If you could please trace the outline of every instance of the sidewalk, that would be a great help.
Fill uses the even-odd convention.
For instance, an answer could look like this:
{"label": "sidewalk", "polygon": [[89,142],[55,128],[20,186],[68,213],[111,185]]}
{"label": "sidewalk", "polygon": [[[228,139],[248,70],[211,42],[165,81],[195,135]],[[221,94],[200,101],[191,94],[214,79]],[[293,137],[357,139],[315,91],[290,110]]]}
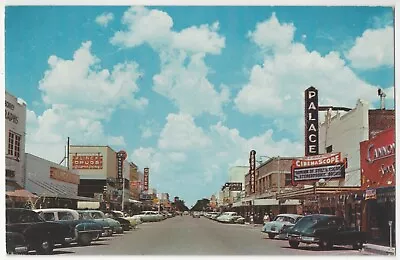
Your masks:
{"label": "sidewalk", "polygon": [[369,252],[381,255],[395,255],[395,248],[391,248],[386,246],[377,245],[373,244],[364,244],[363,247],[363,251]]}

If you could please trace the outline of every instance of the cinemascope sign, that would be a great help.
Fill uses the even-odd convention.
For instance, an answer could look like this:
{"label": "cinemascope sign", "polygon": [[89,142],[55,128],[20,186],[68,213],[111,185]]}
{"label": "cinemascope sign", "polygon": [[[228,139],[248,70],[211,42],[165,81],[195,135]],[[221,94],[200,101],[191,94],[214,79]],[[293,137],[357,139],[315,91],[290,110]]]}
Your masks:
{"label": "cinemascope sign", "polygon": [[299,182],[304,182],[317,181],[323,179],[327,181],[333,179],[339,179],[345,177],[345,171],[346,165],[345,160],[341,158],[341,153],[331,153],[327,154],[315,156],[311,156],[298,159],[292,161],[292,182],[294,186]]}
{"label": "cinemascope sign", "polygon": [[318,111],[318,90],[312,86],[305,90],[305,149],[305,156],[311,156],[319,154],[319,135],[318,128],[319,130]]}
{"label": "cinemascope sign", "polygon": [[143,185],[144,185],[143,189],[144,191],[148,191],[149,187],[149,168],[144,168],[144,176]]}
{"label": "cinemascope sign", "polygon": [[250,153],[249,164],[250,162],[250,183],[251,193],[255,193],[255,177],[256,159],[256,152],[255,150],[251,150]]}

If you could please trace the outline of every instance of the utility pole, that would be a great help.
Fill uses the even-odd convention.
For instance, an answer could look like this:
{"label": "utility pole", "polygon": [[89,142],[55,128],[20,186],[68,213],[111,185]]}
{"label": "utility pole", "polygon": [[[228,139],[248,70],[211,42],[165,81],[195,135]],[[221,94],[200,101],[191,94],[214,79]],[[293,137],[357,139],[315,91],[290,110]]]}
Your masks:
{"label": "utility pole", "polygon": [[122,207],[122,212],[124,211],[124,207],[125,193],[125,179],[123,175],[122,193],[122,205],[121,209]]}
{"label": "utility pole", "polygon": [[[278,194],[280,194],[281,184],[280,163],[280,156],[278,156]],[[280,214],[281,202],[280,198],[278,201],[278,214]]]}

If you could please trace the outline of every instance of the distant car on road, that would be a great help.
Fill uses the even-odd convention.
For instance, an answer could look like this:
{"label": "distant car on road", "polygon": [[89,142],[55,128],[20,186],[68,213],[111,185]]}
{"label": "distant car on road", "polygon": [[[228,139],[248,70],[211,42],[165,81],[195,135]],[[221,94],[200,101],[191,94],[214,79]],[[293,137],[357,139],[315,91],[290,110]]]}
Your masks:
{"label": "distant car on road", "polygon": [[298,248],[299,243],[314,244],[318,244],[321,249],[331,249],[335,245],[352,245],[354,249],[361,249],[367,238],[367,234],[345,226],[344,218],[332,215],[331,215],[314,214],[314,215],[303,216],[294,226],[289,229],[288,234],[289,245],[294,248]]}
{"label": "distant car on road", "polygon": [[272,239],[280,233],[282,229],[286,227],[287,226],[293,226],[297,221],[303,217],[302,215],[294,214],[280,214],[276,216],[274,220],[265,224],[262,229],[262,232],[267,233],[269,238]]}
{"label": "distant car on road", "polygon": [[193,218],[200,218],[200,213],[198,212],[193,212],[192,215]]}

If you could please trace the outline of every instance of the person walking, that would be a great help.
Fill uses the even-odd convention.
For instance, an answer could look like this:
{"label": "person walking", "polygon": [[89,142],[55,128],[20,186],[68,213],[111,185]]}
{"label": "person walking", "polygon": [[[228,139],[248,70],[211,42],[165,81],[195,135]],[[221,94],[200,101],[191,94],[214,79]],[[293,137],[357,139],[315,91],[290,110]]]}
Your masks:
{"label": "person walking", "polygon": [[270,222],[270,216],[266,213],[265,212],[263,219],[264,224],[267,224],[265,223]]}

